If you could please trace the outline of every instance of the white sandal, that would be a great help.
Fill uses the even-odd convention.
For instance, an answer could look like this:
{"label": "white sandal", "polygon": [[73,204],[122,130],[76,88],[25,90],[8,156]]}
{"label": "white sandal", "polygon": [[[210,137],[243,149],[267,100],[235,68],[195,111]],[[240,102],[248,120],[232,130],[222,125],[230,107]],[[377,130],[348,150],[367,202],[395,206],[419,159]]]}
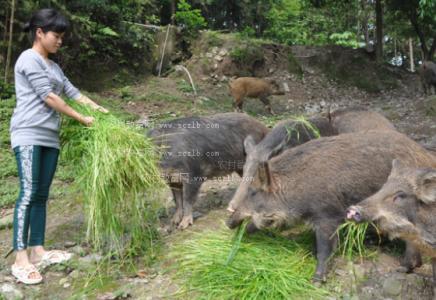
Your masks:
{"label": "white sandal", "polygon": [[[14,264],[11,267],[12,275],[16,278],[18,282],[21,282],[25,284],[36,284],[40,283],[43,279],[41,275],[35,266],[31,264],[27,266],[23,267],[24,266],[18,266]],[[35,273],[39,274],[40,278],[30,278],[31,273]]]}
{"label": "white sandal", "polygon": [[52,250],[50,251],[46,251],[39,262],[35,263],[35,266],[39,267],[42,266],[50,266],[48,265],[56,264],[68,261],[73,255],[74,254],[65,251],[57,250]]}

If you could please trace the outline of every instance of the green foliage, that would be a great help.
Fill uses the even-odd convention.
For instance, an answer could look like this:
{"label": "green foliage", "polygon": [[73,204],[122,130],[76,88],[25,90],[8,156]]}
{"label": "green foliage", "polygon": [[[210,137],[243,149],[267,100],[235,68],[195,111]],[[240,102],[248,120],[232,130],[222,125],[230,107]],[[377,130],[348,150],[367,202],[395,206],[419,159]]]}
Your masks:
{"label": "green foliage", "polygon": [[332,34],[329,38],[334,44],[346,47],[357,48],[359,48],[362,44],[358,43],[356,35],[351,32],[347,31],[342,33],[336,33]]}
{"label": "green foliage", "polygon": [[212,232],[195,233],[183,243],[173,247],[170,254],[176,263],[174,267],[177,277],[181,283],[181,290],[179,294],[182,298],[192,297],[194,293],[196,299],[310,299],[325,298],[328,294],[325,290],[315,287],[310,281],[315,269],[315,258],[309,253],[313,242],[311,233],[304,233],[293,239],[288,239],[277,235],[261,233],[248,236],[244,236],[244,228],[240,228],[232,239],[232,232],[227,229],[222,228]]}
{"label": "green foliage", "polygon": [[192,9],[191,5],[185,0],[180,0],[177,5],[177,10],[175,14],[175,19],[178,25],[182,26],[185,33],[189,35],[190,37],[194,37],[198,35],[198,31],[203,28],[206,27],[207,23],[203,16],[201,14],[201,10],[197,9]]}
{"label": "green foliage", "polygon": [[186,80],[182,79],[177,82],[177,87],[181,92],[188,93],[192,93],[193,91],[192,85],[188,82]]}
{"label": "green foliage", "polygon": [[[338,227],[336,233],[338,237],[338,247],[337,252],[343,256],[350,260],[356,255],[362,260],[365,256],[370,255],[364,244],[365,236],[368,229],[369,223],[356,224],[355,222],[347,221]],[[377,227],[373,224],[370,224],[376,229],[377,231]]]}
{"label": "green foliage", "polygon": [[[13,176],[17,176],[17,169],[14,155],[11,149],[10,142],[9,126],[11,117],[15,106],[15,99],[13,98],[2,100],[0,98],[0,187],[1,185],[0,194],[0,207],[6,206],[12,204],[15,200],[18,194],[18,183]],[[2,95],[7,95],[11,96],[10,91],[3,90]]]}
{"label": "green foliage", "polygon": [[158,193],[163,184],[157,166],[158,154],[151,141],[136,129],[128,126],[114,116],[92,111],[87,107],[75,103],[71,103],[74,109],[85,115],[91,115],[96,119],[92,127],[85,127],[70,119],[66,119],[61,136],[63,143],[64,159],[74,166],[75,182],[76,186],[83,194],[87,223],[87,237],[92,243],[96,249],[103,249],[120,257],[129,258],[152,251],[158,236],[156,225],[157,221]]}
{"label": "green foliage", "polygon": [[15,92],[14,85],[12,84],[5,83],[3,79],[0,79],[0,101],[4,99],[8,99],[12,98]]}
{"label": "green foliage", "polygon": [[229,54],[233,61],[242,66],[251,65],[264,59],[264,55],[262,47],[250,41],[240,43],[242,45],[231,50]]}

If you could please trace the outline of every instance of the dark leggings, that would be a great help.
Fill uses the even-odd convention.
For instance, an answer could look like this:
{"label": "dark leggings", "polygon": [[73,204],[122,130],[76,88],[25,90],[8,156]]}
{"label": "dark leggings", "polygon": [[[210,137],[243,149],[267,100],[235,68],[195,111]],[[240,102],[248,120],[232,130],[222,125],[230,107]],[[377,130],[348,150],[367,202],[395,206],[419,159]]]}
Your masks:
{"label": "dark leggings", "polygon": [[[20,182],[20,192],[15,206],[14,217],[14,223],[13,244],[14,250],[22,250],[27,248],[27,246],[33,246],[44,245],[46,218],[46,204],[49,194],[49,190],[56,168],[59,154],[59,150],[55,148],[41,146],[30,145],[26,146],[18,146],[14,148]],[[30,230],[30,239],[29,236],[29,228]]]}

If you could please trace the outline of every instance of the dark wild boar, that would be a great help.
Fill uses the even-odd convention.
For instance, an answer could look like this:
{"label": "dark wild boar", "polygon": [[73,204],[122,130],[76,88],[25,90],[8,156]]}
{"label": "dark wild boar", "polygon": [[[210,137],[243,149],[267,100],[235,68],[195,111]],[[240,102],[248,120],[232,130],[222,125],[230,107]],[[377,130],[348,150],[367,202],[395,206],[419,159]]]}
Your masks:
{"label": "dark wild boar", "polygon": [[427,164],[428,168],[418,168],[403,161],[394,160],[392,164],[392,171],[383,187],[375,194],[347,210],[347,218],[357,222],[366,221],[372,221],[378,224],[381,231],[387,233],[390,238],[400,238],[412,244],[424,254],[432,257],[433,275],[434,284],[436,281],[436,165],[436,157],[432,163]]}
{"label": "dark wild boar", "polygon": [[231,94],[234,100],[234,106],[237,111],[242,111],[243,103],[245,97],[259,98],[265,106],[268,111],[272,114],[275,114],[271,108],[270,102],[268,97],[271,95],[279,95],[284,94],[282,89],[276,80],[272,79],[263,79],[252,77],[241,77],[234,80],[229,83],[230,94]]}
{"label": "dark wild boar", "polygon": [[431,94],[433,88],[433,92],[436,88],[436,64],[430,61],[424,61],[423,63],[418,70],[418,72],[423,88],[425,94]]}
{"label": "dark wild boar", "polygon": [[[303,221],[312,225],[316,233],[317,264],[314,280],[324,281],[326,274],[326,262],[337,244],[335,232],[339,224],[344,220],[346,208],[364,199],[379,189],[386,180],[390,172],[392,159],[399,158],[418,166],[428,165],[433,158],[419,145],[404,135],[391,130],[347,134],[317,139],[285,151],[260,165],[244,199],[238,201],[227,223],[230,228],[236,228],[247,218],[256,229],[289,227],[298,222]],[[409,258],[403,263],[408,267],[412,268],[419,264],[411,245],[409,245]]]}
{"label": "dark wild boar", "polygon": [[238,187],[228,208],[229,212],[233,210],[233,206],[237,206],[237,202],[245,198],[247,194],[249,185],[261,163],[265,162],[274,156],[289,148],[295,147],[320,136],[332,136],[344,133],[358,132],[372,130],[395,130],[393,124],[380,114],[376,112],[363,109],[359,107],[352,107],[335,111],[327,117],[318,117],[309,119],[305,122],[304,120],[287,120],[279,122],[266,136],[258,145],[255,140],[249,136],[244,140],[244,145],[247,156],[243,171],[243,179]]}
{"label": "dark wild boar", "polygon": [[242,175],[242,170],[245,159],[245,154],[243,144],[244,139],[249,135],[253,136],[255,141],[260,141],[268,131],[264,125],[248,115],[240,113],[225,113],[204,117],[191,117],[178,119],[160,124],[150,131],[149,135],[153,138],[156,144],[163,147],[163,154],[160,165],[172,191],[176,205],[176,211],[172,221],[179,229],[184,229],[193,223],[192,206],[196,201],[201,186],[204,181],[213,177],[227,175],[235,171]]}

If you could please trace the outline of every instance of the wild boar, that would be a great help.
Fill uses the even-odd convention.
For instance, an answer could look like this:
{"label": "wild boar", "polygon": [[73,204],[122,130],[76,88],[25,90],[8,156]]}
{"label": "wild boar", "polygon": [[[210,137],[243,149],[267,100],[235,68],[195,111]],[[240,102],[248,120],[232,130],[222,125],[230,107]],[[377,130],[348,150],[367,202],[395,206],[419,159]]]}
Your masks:
{"label": "wild boar", "polygon": [[[227,223],[230,228],[236,228],[246,219],[257,229],[288,227],[301,220],[312,225],[316,233],[317,264],[314,281],[324,281],[326,274],[326,262],[337,244],[335,232],[339,224],[344,220],[346,208],[364,199],[379,189],[387,179],[390,172],[392,159],[399,158],[418,166],[428,165],[433,159],[421,146],[404,135],[392,130],[383,130],[345,134],[317,139],[285,151],[260,165],[244,199],[237,202]],[[414,268],[419,262],[411,245],[408,258],[404,263],[406,267]]]}
{"label": "wild boar", "polygon": [[347,218],[356,222],[367,221],[372,221],[376,223],[382,231],[388,234],[390,238],[400,238],[413,245],[424,254],[432,257],[433,275],[433,279],[436,284],[436,171],[436,157],[433,161],[429,163],[427,168],[416,168],[416,164],[395,159],[392,164],[392,170],[386,182],[378,192],[354,206],[351,206],[347,211]]}
{"label": "wild boar", "polygon": [[425,94],[431,94],[433,88],[433,93],[436,88],[436,64],[430,61],[424,61],[420,68],[419,67],[418,72],[423,88]]}
{"label": "wild boar", "polygon": [[231,94],[234,100],[234,106],[237,111],[242,111],[244,97],[259,98],[265,106],[268,111],[272,114],[274,113],[271,107],[270,102],[268,97],[271,95],[277,95],[284,94],[282,89],[276,80],[272,79],[263,79],[252,77],[241,77],[234,80],[229,83],[230,94]]}
{"label": "wild boar", "polygon": [[229,212],[233,210],[233,206],[237,206],[237,202],[246,197],[250,183],[253,178],[260,164],[279,154],[283,151],[289,148],[295,147],[320,136],[333,136],[338,134],[373,130],[395,130],[393,124],[380,114],[376,112],[366,110],[360,107],[353,107],[335,111],[327,117],[319,117],[308,119],[306,123],[302,120],[287,120],[279,122],[266,136],[258,145],[255,140],[249,136],[245,139],[244,145],[247,156],[243,171],[243,179],[240,183],[228,207]]}
{"label": "wild boar", "polygon": [[213,177],[227,175],[235,171],[242,175],[242,170],[245,160],[245,154],[243,144],[244,139],[250,134],[255,141],[260,141],[269,130],[260,122],[244,113],[224,113],[205,117],[190,117],[173,120],[158,125],[148,133],[158,146],[163,146],[163,154],[160,165],[172,191],[176,205],[176,211],[172,219],[173,224],[183,229],[193,224],[192,207],[198,197],[199,190],[203,182]]}

